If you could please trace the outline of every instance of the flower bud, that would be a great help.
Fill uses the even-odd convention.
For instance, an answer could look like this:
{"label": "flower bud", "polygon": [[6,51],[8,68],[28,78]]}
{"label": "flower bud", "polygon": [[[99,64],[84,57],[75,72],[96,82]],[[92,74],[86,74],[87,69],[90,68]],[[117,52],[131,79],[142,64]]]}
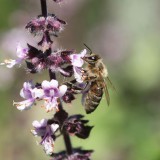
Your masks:
{"label": "flower bud", "polygon": [[86,126],[86,123],[88,123],[88,120],[83,120],[81,119],[85,116],[81,115],[74,115],[72,116],[71,116],[64,122],[63,129],[68,133],[71,135],[76,135],[77,137],[85,139],[89,137],[90,132],[93,127],[94,126]]}

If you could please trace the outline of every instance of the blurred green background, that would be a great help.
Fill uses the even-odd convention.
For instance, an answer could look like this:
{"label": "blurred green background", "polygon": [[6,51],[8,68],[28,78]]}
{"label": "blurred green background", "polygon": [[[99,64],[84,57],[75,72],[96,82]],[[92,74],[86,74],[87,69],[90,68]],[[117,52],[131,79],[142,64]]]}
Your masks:
{"label": "blurred green background", "polygon": [[[104,97],[102,102],[94,113],[90,115],[86,115],[86,118],[90,120],[90,124],[95,126],[92,131],[89,139],[83,140],[72,137],[73,146],[81,146],[85,149],[95,149],[92,160],[160,160],[160,44],[160,22],[159,18],[160,10],[160,0],[103,0],[68,0],[60,5],[55,4],[50,0],[48,2],[50,12],[56,14],[61,18],[68,22],[66,28],[55,41],[55,45],[61,48],[81,50],[85,47],[83,45],[84,41],[93,51],[100,54],[108,68],[111,79],[116,88],[116,92],[110,90],[111,103],[108,108]],[[36,139],[30,134],[31,124],[34,119],[39,120],[45,117],[51,117],[43,109],[36,107],[26,112],[19,112],[16,108],[12,106],[13,99],[20,102],[19,92],[22,87],[23,82],[32,79],[40,81],[44,79],[48,79],[47,73],[36,75],[25,74],[23,68],[6,69],[3,65],[0,68],[0,100],[1,104],[0,111],[0,126],[1,130],[0,143],[0,159],[10,160],[49,159],[43,152],[41,147],[36,145]],[[13,58],[16,51],[16,45],[17,41],[25,40],[31,44],[31,40],[37,42],[24,29],[26,22],[40,13],[40,7],[39,0],[34,1],[20,0],[0,0],[0,62],[5,58]],[[75,102],[64,107],[71,113],[80,113],[85,114],[84,110],[80,103],[80,96]],[[55,151],[63,150],[64,146],[62,140],[58,139],[55,146]]]}

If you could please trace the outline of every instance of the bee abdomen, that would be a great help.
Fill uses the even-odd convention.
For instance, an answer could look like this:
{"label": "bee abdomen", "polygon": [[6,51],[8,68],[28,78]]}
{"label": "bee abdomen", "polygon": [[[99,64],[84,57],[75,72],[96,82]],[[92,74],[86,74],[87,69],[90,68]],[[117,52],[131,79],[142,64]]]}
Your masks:
{"label": "bee abdomen", "polygon": [[96,84],[98,83],[93,82],[92,83],[88,92],[86,96],[84,104],[85,106],[86,113],[88,114],[92,112],[96,109],[100,102],[102,98],[103,92],[103,88],[100,87]]}

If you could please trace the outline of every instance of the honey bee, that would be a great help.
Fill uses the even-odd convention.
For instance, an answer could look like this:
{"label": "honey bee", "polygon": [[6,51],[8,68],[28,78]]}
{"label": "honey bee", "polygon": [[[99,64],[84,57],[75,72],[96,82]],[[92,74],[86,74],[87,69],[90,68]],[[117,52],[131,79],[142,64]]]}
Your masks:
{"label": "honey bee", "polygon": [[110,99],[108,89],[108,85],[109,85],[114,89],[115,89],[113,85],[108,76],[108,72],[106,67],[102,61],[102,58],[97,54],[93,53],[91,49],[85,44],[84,44],[88,49],[90,52],[90,54],[81,58],[85,61],[86,65],[86,68],[82,70],[82,79],[84,83],[85,81],[87,85],[86,86],[84,90],[83,99],[82,97],[82,102],[85,108],[87,114],[88,114],[94,111],[98,106],[102,98],[104,91],[108,106],[110,103]]}

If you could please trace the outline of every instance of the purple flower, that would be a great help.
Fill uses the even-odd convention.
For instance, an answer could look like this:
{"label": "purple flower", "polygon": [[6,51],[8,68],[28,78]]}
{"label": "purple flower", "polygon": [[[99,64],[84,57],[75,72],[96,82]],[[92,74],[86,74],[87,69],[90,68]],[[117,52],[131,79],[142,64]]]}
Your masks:
{"label": "purple flower", "polygon": [[50,69],[54,72],[60,71],[58,70],[60,69],[62,65],[69,63],[69,61],[62,56],[61,53],[65,51],[59,50],[52,52],[51,55],[49,55],[47,59],[48,59]]}
{"label": "purple flower", "polygon": [[82,83],[83,83],[82,76],[82,71],[81,73],[82,69],[79,67],[74,66],[74,68],[73,66],[74,76],[77,82]]}
{"label": "purple flower", "polygon": [[49,14],[47,17],[41,16],[41,15],[36,18],[32,20],[26,25],[26,29],[28,29],[30,33],[35,34],[33,35],[37,35],[45,33],[46,31],[50,33],[50,35],[56,35],[57,33],[62,31],[64,27],[64,26],[66,23],[65,21],[61,20],[58,18],[53,14]]}
{"label": "purple flower", "polygon": [[43,35],[42,40],[37,44],[42,47],[42,51],[43,53],[50,48],[51,48],[51,45],[53,42],[50,37],[49,34],[49,32],[47,31],[43,33]]}
{"label": "purple flower", "polygon": [[59,125],[54,123],[50,124],[49,124],[47,119],[43,119],[39,122],[37,121],[33,121],[32,126],[33,124],[34,130],[31,130],[32,134],[35,136],[40,136],[42,139],[40,143],[43,147],[47,155],[51,155],[53,153],[54,149],[55,133],[59,127]]}
{"label": "purple flower", "polygon": [[38,35],[40,32],[41,34],[44,29],[45,23],[45,17],[41,16],[37,16],[39,17],[35,18],[29,22],[26,26],[26,29],[28,29],[30,33],[35,34],[33,35]]}
{"label": "purple flower", "polygon": [[73,65],[74,76],[77,82],[82,83],[83,82],[82,78],[81,67],[83,66],[84,62],[82,58],[86,55],[87,51],[85,48],[80,54],[74,54],[70,55],[72,65]]}
{"label": "purple flower", "polygon": [[34,47],[29,44],[27,44],[28,46],[28,58],[26,62],[27,64],[28,71],[32,73],[40,72],[41,70],[46,69],[47,61],[46,59],[48,55],[48,52],[50,52],[50,50],[48,50],[44,53],[40,50],[38,50],[38,49]]}
{"label": "purple flower", "polygon": [[49,155],[53,154],[54,150],[54,141],[52,137],[47,136],[42,143],[44,150],[47,155]]}
{"label": "purple flower", "polygon": [[26,100],[19,102],[13,102],[13,105],[16,105],[17,109],[23,111],[23,110],[27,110],[31,108],[31,106],[35,103],[36,99],[41,99],[43,97],[44,93],[42,89],[39,89],[35,88],[35,87],[32,82],[25,82],[23,86],[23,87],[20,92],[20,96],[25,99],[26,99]]}
{"label": "purple flower", "polygon": [[74,54],[70,55],[72,65],[76,67],[83,67],[81,66],[85,63],[84,62],[82,58],[86,55],[87,51],[85,48],[80,54]]}
{"label": "purple flower", "polygon": [[69,50],[56,50],[52,52],[51,53],[51,49],[47,49],[47,45],[45,48],[45,52],[43,52],[32,46],[28,44],[28,55],[27,62],[26,60],[28,70],[30,73],[34,73],[39,72],[45,69],[49,69],[53,72],[59,72],[63,75],[67,77],[71,77],[73,74],[73,68],[71,64],[70,55],[75,51]]}
{"label": "purple flower", "polygon": [[18,43],[17,48],[17,57],[19,57],[19,59],[23,60],[27,58],[28,48],[23,48],[20,43]]}
{"label": "purple flower", "polygon": [[53,14],[49,15],[46,19],[47,24],[47,28],[50,32],[54,32],[55,34],[55,35],[59,32],[60,32],[64,29],[64,25],[67,23],[65,21],[61,20],[58,18]]}
{"label": "purple flower", "polygon": [[67,90],[67,86],[65,85],[58,86],[58,81],[56,80],[51,80],[50,82],[46,80],[42,82],[42,88],[44,92],[44,98],[45,102],[44,107],[45,105],[46,112],[52,111],[55,107],[58,111],[58,98],[60,98],[64,95]]}
{"label": "purple flower", "polygon": [[32,20],[26,25],[26,29],[28,29],[30,33],[34,34],[35,35],[43,35],[41,41],[37,44],[42,47],[42,51],[44,52],[50,48],[51,48],[51,44],[53,43],[50,36],[54,35],[55,36],[57,37],[57,34],[63,30],[66,23],[66,22],[58,18],[53,14],[48,14],[47,18],[41,15],[40,15],[36,18]]}
{"label": "purple flower", "polygon": [[58,50],[53,52],[47,57],[47,61],[49,66],[48,66],[51,70],[53,72],[60,72],[63,76],[67,77],[71,77],[73,74],[73,68],[71,64],[71,62],[70,55],[75,51],[69,50],[71,51],[67,50]]}
{"label": "purple flower", "polygon": [[6,65],[7,68],[12,68],[14,65],[19,64],[24,60],[27,58],[28,49],[26,48],[22,48],[21,44],[19,42],[17,46],[17,50],[16,54],[18,58],[18,59],[15,60],[11,59],[6,60],[2,63],[0,63],[0,65]]}

